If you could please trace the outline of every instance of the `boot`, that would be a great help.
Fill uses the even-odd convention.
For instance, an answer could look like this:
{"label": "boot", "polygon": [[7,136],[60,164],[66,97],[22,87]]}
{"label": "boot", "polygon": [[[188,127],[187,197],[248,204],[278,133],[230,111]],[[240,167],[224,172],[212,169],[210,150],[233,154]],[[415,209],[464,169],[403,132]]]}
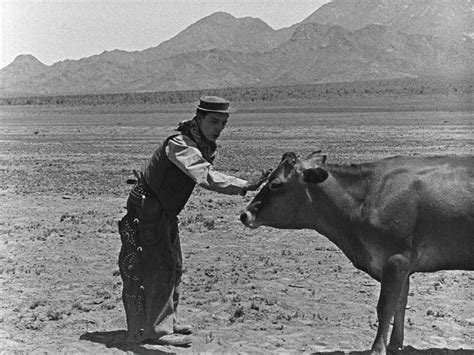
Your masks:
{"label": "boot", "polygon": [[183,334],[188,335],[192,333],[192,327],[191,325],[181,324],[174,323],[173,326],[173,332],[176,334]]}
{"label": "boot", "polygon": [[157,345],[162,345],[166,346],[167,345],[181,347],[188,347],[191,345],[192,341],[191,337],[183,335],[175,334],[167,334],[169,335],[164,335],[158,338],[149,339],[145,342],[146,344]]}

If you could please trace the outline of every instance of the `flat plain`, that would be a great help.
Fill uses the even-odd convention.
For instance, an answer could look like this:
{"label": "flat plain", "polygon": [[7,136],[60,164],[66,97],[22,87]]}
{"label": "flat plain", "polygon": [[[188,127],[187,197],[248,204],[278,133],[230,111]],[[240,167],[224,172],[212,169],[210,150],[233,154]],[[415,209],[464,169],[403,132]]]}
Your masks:
{"label": "flat plain", "polygon": [[[3,353],[217,353],[365,353],[371,346],[377,327],[376,306],[380,284],[352,266],[342,253],[324,237],[310,230],[245,229],[237,218],[254,194],[245,197],[221,195],[197,188],[180,217],[180,233],[185,266],[179,315],[182,322],[194,324],[193,346],[184,349],[124,342],[126,325],[121,298],[121,283],[117,263],[120,246],[117,223],[122,216],[130,186],[124,182],[143,164],[165,137],[173,133],[178,122],[192,117],[194,105],[183,104],[163,106],[0,106],[0,278],[1,286],[0,349]],[[262,170],[275,167],[285,151],[293,151],[302,156],[320,148],[332,163],[359,163],[396,155],[474,154],[472,98],[441,95],[434,97],[356,97],[345,99],[259,103],[235,103],[237,108],[221,138],[215,168],[229,174],[247,178]],[[464,270],[412,275],[405,329],[405,354],[472,354],[474,350],[474,275]]]}

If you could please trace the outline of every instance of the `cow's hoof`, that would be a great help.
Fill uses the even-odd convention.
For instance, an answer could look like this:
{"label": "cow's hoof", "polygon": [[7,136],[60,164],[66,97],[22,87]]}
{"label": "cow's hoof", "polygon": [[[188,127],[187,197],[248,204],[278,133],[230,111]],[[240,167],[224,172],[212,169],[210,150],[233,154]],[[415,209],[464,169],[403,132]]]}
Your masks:
{"label": "cow's hoof", "polygon": [[394,354],[398,353],[398,352],[403,350],[403,345],[401,344],[394,343],[392,344],[393,343],[389,344],[387,349],[389,353],[394,353]]}
{"label": "cow's hoof", "polygon": [[386,348],[384,347],[379,347],[376,346],[372,347],[370,354],[373,355],[386,355]]}

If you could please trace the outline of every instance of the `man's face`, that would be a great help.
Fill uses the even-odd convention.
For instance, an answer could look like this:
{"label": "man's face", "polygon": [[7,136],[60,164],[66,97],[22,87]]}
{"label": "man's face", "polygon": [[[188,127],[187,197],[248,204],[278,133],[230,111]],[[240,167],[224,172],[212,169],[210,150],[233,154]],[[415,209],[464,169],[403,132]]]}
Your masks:
{"label": "man's face", "polygon": [[198,120],[201,131],[205,137],[207,139],[212,142],[215,142],[220,135],[228,121],[229,114],[224,113],[208,112],[202,117]]}

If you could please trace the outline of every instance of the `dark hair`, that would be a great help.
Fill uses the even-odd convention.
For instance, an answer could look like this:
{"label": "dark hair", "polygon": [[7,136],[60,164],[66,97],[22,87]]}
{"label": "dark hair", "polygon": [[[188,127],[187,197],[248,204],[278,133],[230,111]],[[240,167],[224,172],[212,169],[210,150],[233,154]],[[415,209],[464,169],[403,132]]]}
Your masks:
{"label": "dark hair", "polygon": [[204,111],[199,109],[196,109],[196,116],[203,118],[209,113],[208,111]]}

